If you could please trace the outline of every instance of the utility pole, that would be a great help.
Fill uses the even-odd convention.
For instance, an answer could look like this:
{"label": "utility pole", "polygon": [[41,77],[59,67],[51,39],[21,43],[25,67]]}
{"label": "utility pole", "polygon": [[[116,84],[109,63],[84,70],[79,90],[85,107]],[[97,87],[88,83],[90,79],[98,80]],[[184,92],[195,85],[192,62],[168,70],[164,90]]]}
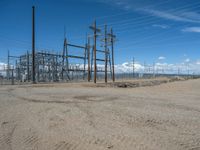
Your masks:
{"label": "utility pole", "polygon": [[90,37],[88,37],[87,48],[87,53],[88,57],[87,55],[88,59],[88,81],[89,83],[91,78],[90,67]]}
{"label": "utility pole", "polygon": [[92,29],[94,33],[94,45],[93,49],[94,55],[94,83],[96,83],[97,74],[97,70],[96,57],[96,48],[97,36],[97,32],[100,32],[100,28],[99,30],[96,26],[96,19],[93,26],[90,26],[90,29]]}
{"label": "utility pole", "polygon": [[189,62],[187,65],[187,70],[188,78],[190,73],[189,66]]}
{"label": "utility pole", "polygon": [[146,62],[144,60],[144,69],[143,76],[145,76],[146,70]]}
{"label": "utility pole", "polygon": [[153,62],[153,77],[155,77],[155,62]]}
{"label": "utility pole", "polygon": [[12,75],[12,85],[14,85],[14,75],[13,71],[14,73],[14,68],[11,69]]}
{"label": "utility pole", "polygon": [[7,80],[9,80],[10,76],[10,71],[9,73],[10,69],[10,63],[9,58],[10,60],[10,54],[8,49],[8,56],[7,60],[8,58],[7,62],[8,60],[7,65]]}
{"label": "utility pole", "polygon": [[35,8],[33,5],[32,10],[32,81],[34,85],[36,83],[35,78]]}
{"label": "utility pole", "polygon": [[112,58],[112,79],[114,83],[115,81],[115,73],[114,60],[114,41],[116,37],[113,33],[113,29],[111,27],[111,33],[109,35],[111,38],[111,44]]}
{"label": "utility pole", "polygon": [[135,78],[135,58],[133,56],[133,78]]}
{"label": "utility pole", "polygon": [[96,41],[97,37],[96,32],[97,34],[96,29],[96,22],[95,20],[94,27],[94,83],[96,83],[97,71],[96,58]]}
{"label": "utility pole", "polygon": [[[64,40],[63,49],[62,60],[63,58],[62,63],[62,81],[64,78],[65,64],[66,66],[66,71],[68,79],[70,79],[69,74],[69,68],[68,53],[68,48],[67,44],[66,31],[65,26],[64,29]],[[66,65],[65,63],[66,60]]]}
{"label": "utility pole", "polygon": [[107,63],[108,57],[107,59],[108,54],[107,43],[107,25],[105,25],[105,39],[104,40],[105,44],[104,42],[105,46],[104,44],[105,48],[105,83],[107,83]]}
{"label": "utility pole", "polygon": [[178,66],[178,77],[180,74],[180,68]]}
{"label": "utility pole", "polygon": [[27,50],[27,80],[29,83],[29,52]]}
{"label": "utility pole", "polygon": [[64,64],[65,60],[66,55],[65,57],[66,44],[66,38],[64,37],[63,51],[62,60],[62,80],[64,80],[64,70],[65,62]]}

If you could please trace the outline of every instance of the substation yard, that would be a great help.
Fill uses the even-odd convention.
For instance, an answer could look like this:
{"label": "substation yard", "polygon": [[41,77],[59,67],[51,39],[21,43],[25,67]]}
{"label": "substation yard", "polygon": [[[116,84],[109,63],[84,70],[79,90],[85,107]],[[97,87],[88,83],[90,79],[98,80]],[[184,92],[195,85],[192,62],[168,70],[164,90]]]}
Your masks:
{"label": "substation yard", "polygon": [[134,88],[120,88],[116,86],[106,86],[102,83],[96,85],[92,83],[75,83],[53,84],[20,85],[8,86],[0,86],[0,150],[105,150],[109,149],[118,150],[200,150],[200,79],[175,82],[171,82],[154,86],[149,86]]}

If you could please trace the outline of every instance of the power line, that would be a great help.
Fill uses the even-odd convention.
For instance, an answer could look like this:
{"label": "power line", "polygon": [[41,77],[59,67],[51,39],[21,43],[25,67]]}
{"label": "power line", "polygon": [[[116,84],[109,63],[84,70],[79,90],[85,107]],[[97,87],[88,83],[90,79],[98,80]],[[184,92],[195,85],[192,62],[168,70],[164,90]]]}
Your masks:
{"label": "power line", "polygon": [[[119,13],[117,14],[104,16],[96,17],[96,18],[98,21],[106,18],[111,18],[123,15],[131,14],[133,12],[122,12],[124,13]],[[160,5],[168,3],[168,2],[172,0],[165,0],[163,3],[163,1],[160,3],[149,5],[145,7],[150,7],[155,6],[153,7],[157,6],[161,6]]]}
{"label": "power line", "polygon": [[[158,42],[159,41],[152,43],[151,42],[151,46],[141,47],[138,48],[144,48],[142,49],[147,48],[149,49],[150,48],[160,47],[160,42],[165,42],[170,40],[181,39],[179,37],[181,36],[178,36],[178,37],[166,39],[162,40]],[[121,46],[123,50],[126,49],[133,49],[133,47],[137,45],[137,46],[140,44],[136,43],[132,43],[134,44],[131,44],[127,46],[128,45],[124,46]],[[182,46],[183,42],[177,43],[178,42],[174,43],[166,43],[162,45],[164,46],[177,45],[181,44]],[[198,39],[195,41],[189,42],[192,43],[195,42],[193,43],[198,43],[199,45]],[[143,45],[144,45],[143,42],[144,41],[139,42]],[[117,48],[120,49],[120,47]]]}
{"label": "power line", "polygon": [[[109,22],[108,25],[113,25],[111,26],[117,25],[121,25],[119,26],[125,25],[129,23],[133,23],[136,24],[139,20],[139,22],[143,21],[152,20],[158,20],[155,18],[149,18],[149,16],[140,16],[142,17],[133,18],[125,20],[113,22]],[[190,9],[193,8],[200,8],[195,6],[199,6],[197,5],[200,4],[200,2],[199,2],[197,3],[194,4],[194,3],[190,5],[188,5],[174,9],[171,9],[166,12],[174,13],[173,12],[188,10],[190,7]],[[103,26],[103,24],[98,25],[101,26]],[[147,20],[143,20],[147,18],[148,18]],[[193,7],[194,6],[196,7]],[[135,22],[132,22],[133,21]]]}
{"label": "power line", "polygon": [[[118,34],[125,32],[128,32],[126,31],[130,32],[131,30],[132,29],[126,30],[122,30],[124,29],[120,30],[122,31],[116,30]],[[135,26],[135,24],[132,26],[131,27],[135,32],[136,29],[132,27],[139,26],[141,24],[136,24]],[[143,32],[139,32],[139,34],[146,32],[144,30]],[[146,24],[149,23],[148,24],[152,22],[145,22]],[[122,27],[120,24],[120,28],[123,28],[123,24]],[[156,35],[155,33],[154,36]],[[175,24],[175,23],[174,22],[174,24]],[[185,25],[185,24],[184,23],[184,25]],[[135,34],[134,35],[135,37]]]}

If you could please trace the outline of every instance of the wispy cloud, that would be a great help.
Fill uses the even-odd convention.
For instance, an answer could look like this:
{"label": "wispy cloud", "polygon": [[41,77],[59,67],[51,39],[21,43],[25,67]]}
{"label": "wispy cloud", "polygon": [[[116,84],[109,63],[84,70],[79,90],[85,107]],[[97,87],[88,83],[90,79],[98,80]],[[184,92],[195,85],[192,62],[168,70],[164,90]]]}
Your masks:
{"label": "wispy cloud", "polygon": [[158,57],[158,60],[165,60],[167,58],[165,57],[162,56]]}
{"label": "wispy cloud", "polygon": [[186,22],[199,23],[200,23],[200,18],[199,16],[200,14],[199,14],[195,12],[172,12],[162,11],[154,9],[138,9],[138,11],[147,13],[153,16],[158,17],[165,19],[176,21]]}
{"label": "wispy cloud", "polygon": [[131,10],[132,9],[132,5],[131,0],[96,0],[96,1],[106,4],[111,5],[116,7],[116,6],[121,9],[126,10]]}
{"label": "wispy cloud", "polygon": [[186,60],[185,58],[185,62],[188,63],[191,61],[188,57]]}
{"label": "wispy cloud", "polygon": [[171,7],[169,9],[161,10],[155,7],[152,8],[152,6],[156,6],[156,3],[155,5],[151,5],[147,3],[142,3],[138,0],[137,0],[134,4],[132,0],[97,0],[97,1],[114,6],[116,6],[121,9],[132,12],[141,13],[145,13],[150,15],[156,17],[173,21],[184,22],[196,23],[200,23],[200,13],[198,13],[194,11],[189,11],[185,9],[175,9],[172,11],[170,11]]}
{"label": "wispy cloud", "polygon": [[160,28],[165,29],[169,28],[169,26],[168,25],[158,24],[153,24],[152,27]]}
{"label": "wispy cloud", "polygon": [[[187,63],[185,62],[186,60],[181,63],[177,64],[170,64],[163,62],[165,63],[155,63],[154,65],[152,64],[144,64],[146,65],[139,63],[140,62],[135,63],[135,71],[139,73],[143,73],[145,71],[147,73],[153,73],[155,70],[158,73],[175,74],[177,74],[179,72],[181,74],[188,74],[188,70],[190,74],[200,74],[200,61],[197,61],[193,62],[189,59],[186,61],[188,61]],[[131,62],[126,62],[122,64],[115,65],[116,72],[119,73],[132,73],[133,71],[133,63]]]}
{"label": "wispy cloud", "polygon": [[200,33],[200,27],[189,27],[182,29],[182,32],[193,32]]}

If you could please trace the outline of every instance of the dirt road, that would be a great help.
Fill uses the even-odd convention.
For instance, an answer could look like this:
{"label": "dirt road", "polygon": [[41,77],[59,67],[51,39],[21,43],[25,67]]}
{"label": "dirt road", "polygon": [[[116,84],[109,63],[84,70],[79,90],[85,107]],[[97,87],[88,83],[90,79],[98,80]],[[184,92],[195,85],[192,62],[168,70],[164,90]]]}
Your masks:
{"label": "dirt road", "polygon": [[0,86],[0,150],[105,150],[109,149],[116,150],[200,150],[200,79],[169,83],[151,87],[129,88],[103,87],[95,87],[85,83],[76,84],[28,85],[14,86]]}

